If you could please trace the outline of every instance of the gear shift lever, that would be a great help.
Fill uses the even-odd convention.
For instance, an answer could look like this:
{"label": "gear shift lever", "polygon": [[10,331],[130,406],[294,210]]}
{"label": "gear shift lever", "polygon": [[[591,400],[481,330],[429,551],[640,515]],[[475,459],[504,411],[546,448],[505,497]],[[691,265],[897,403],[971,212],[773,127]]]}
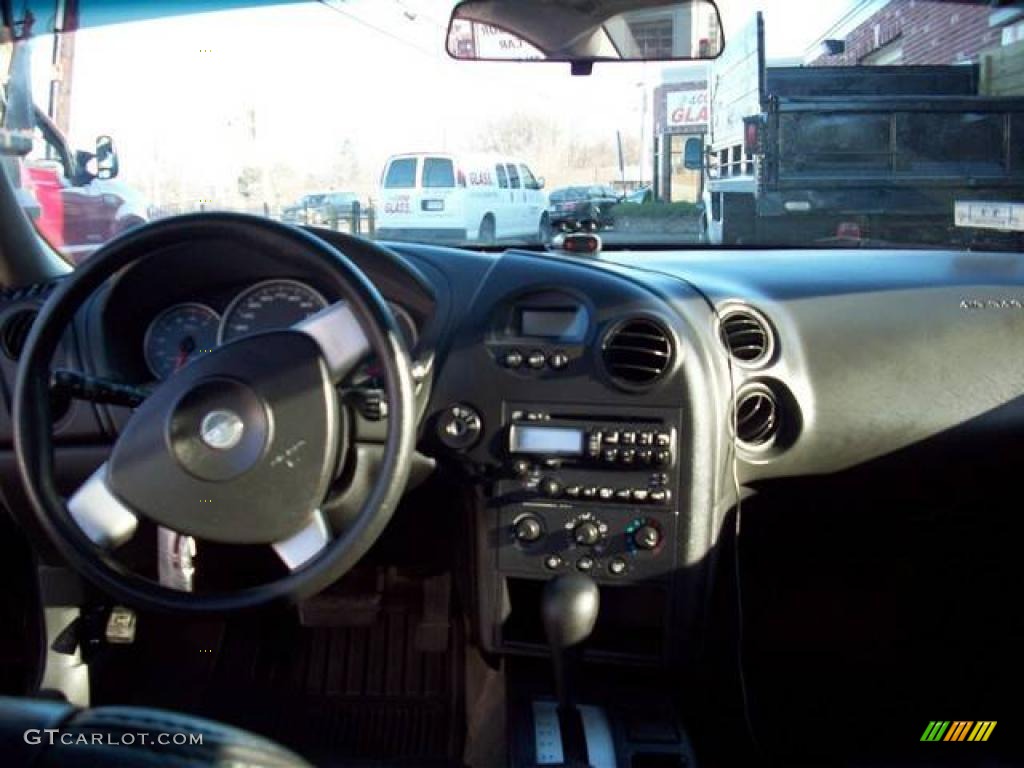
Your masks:
{"label": "gear shift lever", "polygon": [[574,573],[561,575],[549,581],[544,588],[541,601],[542,617],[548,644],[551,652],[566,766],[588,765],[587,747],[579,712],[576,706],[576,677],[582,656],[582,644],[592,633],[597,619],[600,603],[598,587],[591,578],[582,574]]}

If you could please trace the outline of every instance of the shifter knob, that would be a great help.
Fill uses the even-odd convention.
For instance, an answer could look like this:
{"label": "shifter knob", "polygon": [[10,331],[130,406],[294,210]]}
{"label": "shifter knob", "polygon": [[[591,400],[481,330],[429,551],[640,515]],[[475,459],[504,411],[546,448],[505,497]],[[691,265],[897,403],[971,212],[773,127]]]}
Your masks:
{"label": "shifter knob", "polygon": [[553,652],[580,644],[587,639],[594,629],[600,606],[600,598],[597,584],[588,576],[577,573],[561,574],[546,583],[542,596],[542,616],[546,637]]}

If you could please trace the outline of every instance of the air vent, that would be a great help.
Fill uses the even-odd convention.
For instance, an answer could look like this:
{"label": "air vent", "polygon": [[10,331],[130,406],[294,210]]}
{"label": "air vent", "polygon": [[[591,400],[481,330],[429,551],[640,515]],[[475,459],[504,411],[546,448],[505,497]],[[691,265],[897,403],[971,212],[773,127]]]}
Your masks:
{"label": "air vent", "polygon": [[603,359],[607,370],[616,382],[629,388],[637,388],[651,385],[667,372],[672,362],[674,348],[668,333],[660,324],[650,320],[638,318],[626,321],[613,328],[605,338],[603,346]]}
{"label": "air vent", "polygon": [[758,313],[747,307],[727,309],[720,320],[720,334],[721,340],[734,360],[745,366],[754,366],[769,359],[774,351],[774,336],[766,319]]}
{"label": "air vent", "polygon": [[38,313],[36,309],[19,309],[6,317],[0,330],[0,346],[5,354],[14,361],[19,359],[29,332]]}
{"label": "air vent", "polygon": [[779,430],[779,408],[778,401],[773,391],[764,385],[754,384],[740,391],[737,397],[736,414],[736,436],[739,441],[751,447],[762,447],[774,440]]}

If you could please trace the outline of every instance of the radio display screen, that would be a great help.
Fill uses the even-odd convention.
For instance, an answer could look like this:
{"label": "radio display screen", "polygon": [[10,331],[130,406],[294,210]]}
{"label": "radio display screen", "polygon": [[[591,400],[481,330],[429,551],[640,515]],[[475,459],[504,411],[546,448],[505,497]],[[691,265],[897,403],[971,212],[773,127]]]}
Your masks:
{"label": "radio display screen", "polygon": [[567,307],[565,308],[523,308],[520,313],[520,332],[522,336],[548,338],[566,341],[572,341],[581,340],[585,334],[587,321],[586,314],[580,307]]}
{"label": "radio display screen", "polygon": [[584,434],[581,430],[572,428],[532,426],[515,424],[510,427],[509,441],[511,453],[517,453],[573,456],[582,454],[583,450]]}

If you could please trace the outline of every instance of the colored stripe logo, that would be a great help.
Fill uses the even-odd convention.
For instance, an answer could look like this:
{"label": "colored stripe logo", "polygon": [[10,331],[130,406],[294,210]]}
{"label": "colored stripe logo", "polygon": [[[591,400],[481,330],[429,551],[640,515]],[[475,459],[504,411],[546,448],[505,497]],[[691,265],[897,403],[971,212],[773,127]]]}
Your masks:
{"label": "colored stripe logo", "polygon": [[930,721],[921,737],[920,741],[924,742],[949,741],[987,741],[998,721]]}

